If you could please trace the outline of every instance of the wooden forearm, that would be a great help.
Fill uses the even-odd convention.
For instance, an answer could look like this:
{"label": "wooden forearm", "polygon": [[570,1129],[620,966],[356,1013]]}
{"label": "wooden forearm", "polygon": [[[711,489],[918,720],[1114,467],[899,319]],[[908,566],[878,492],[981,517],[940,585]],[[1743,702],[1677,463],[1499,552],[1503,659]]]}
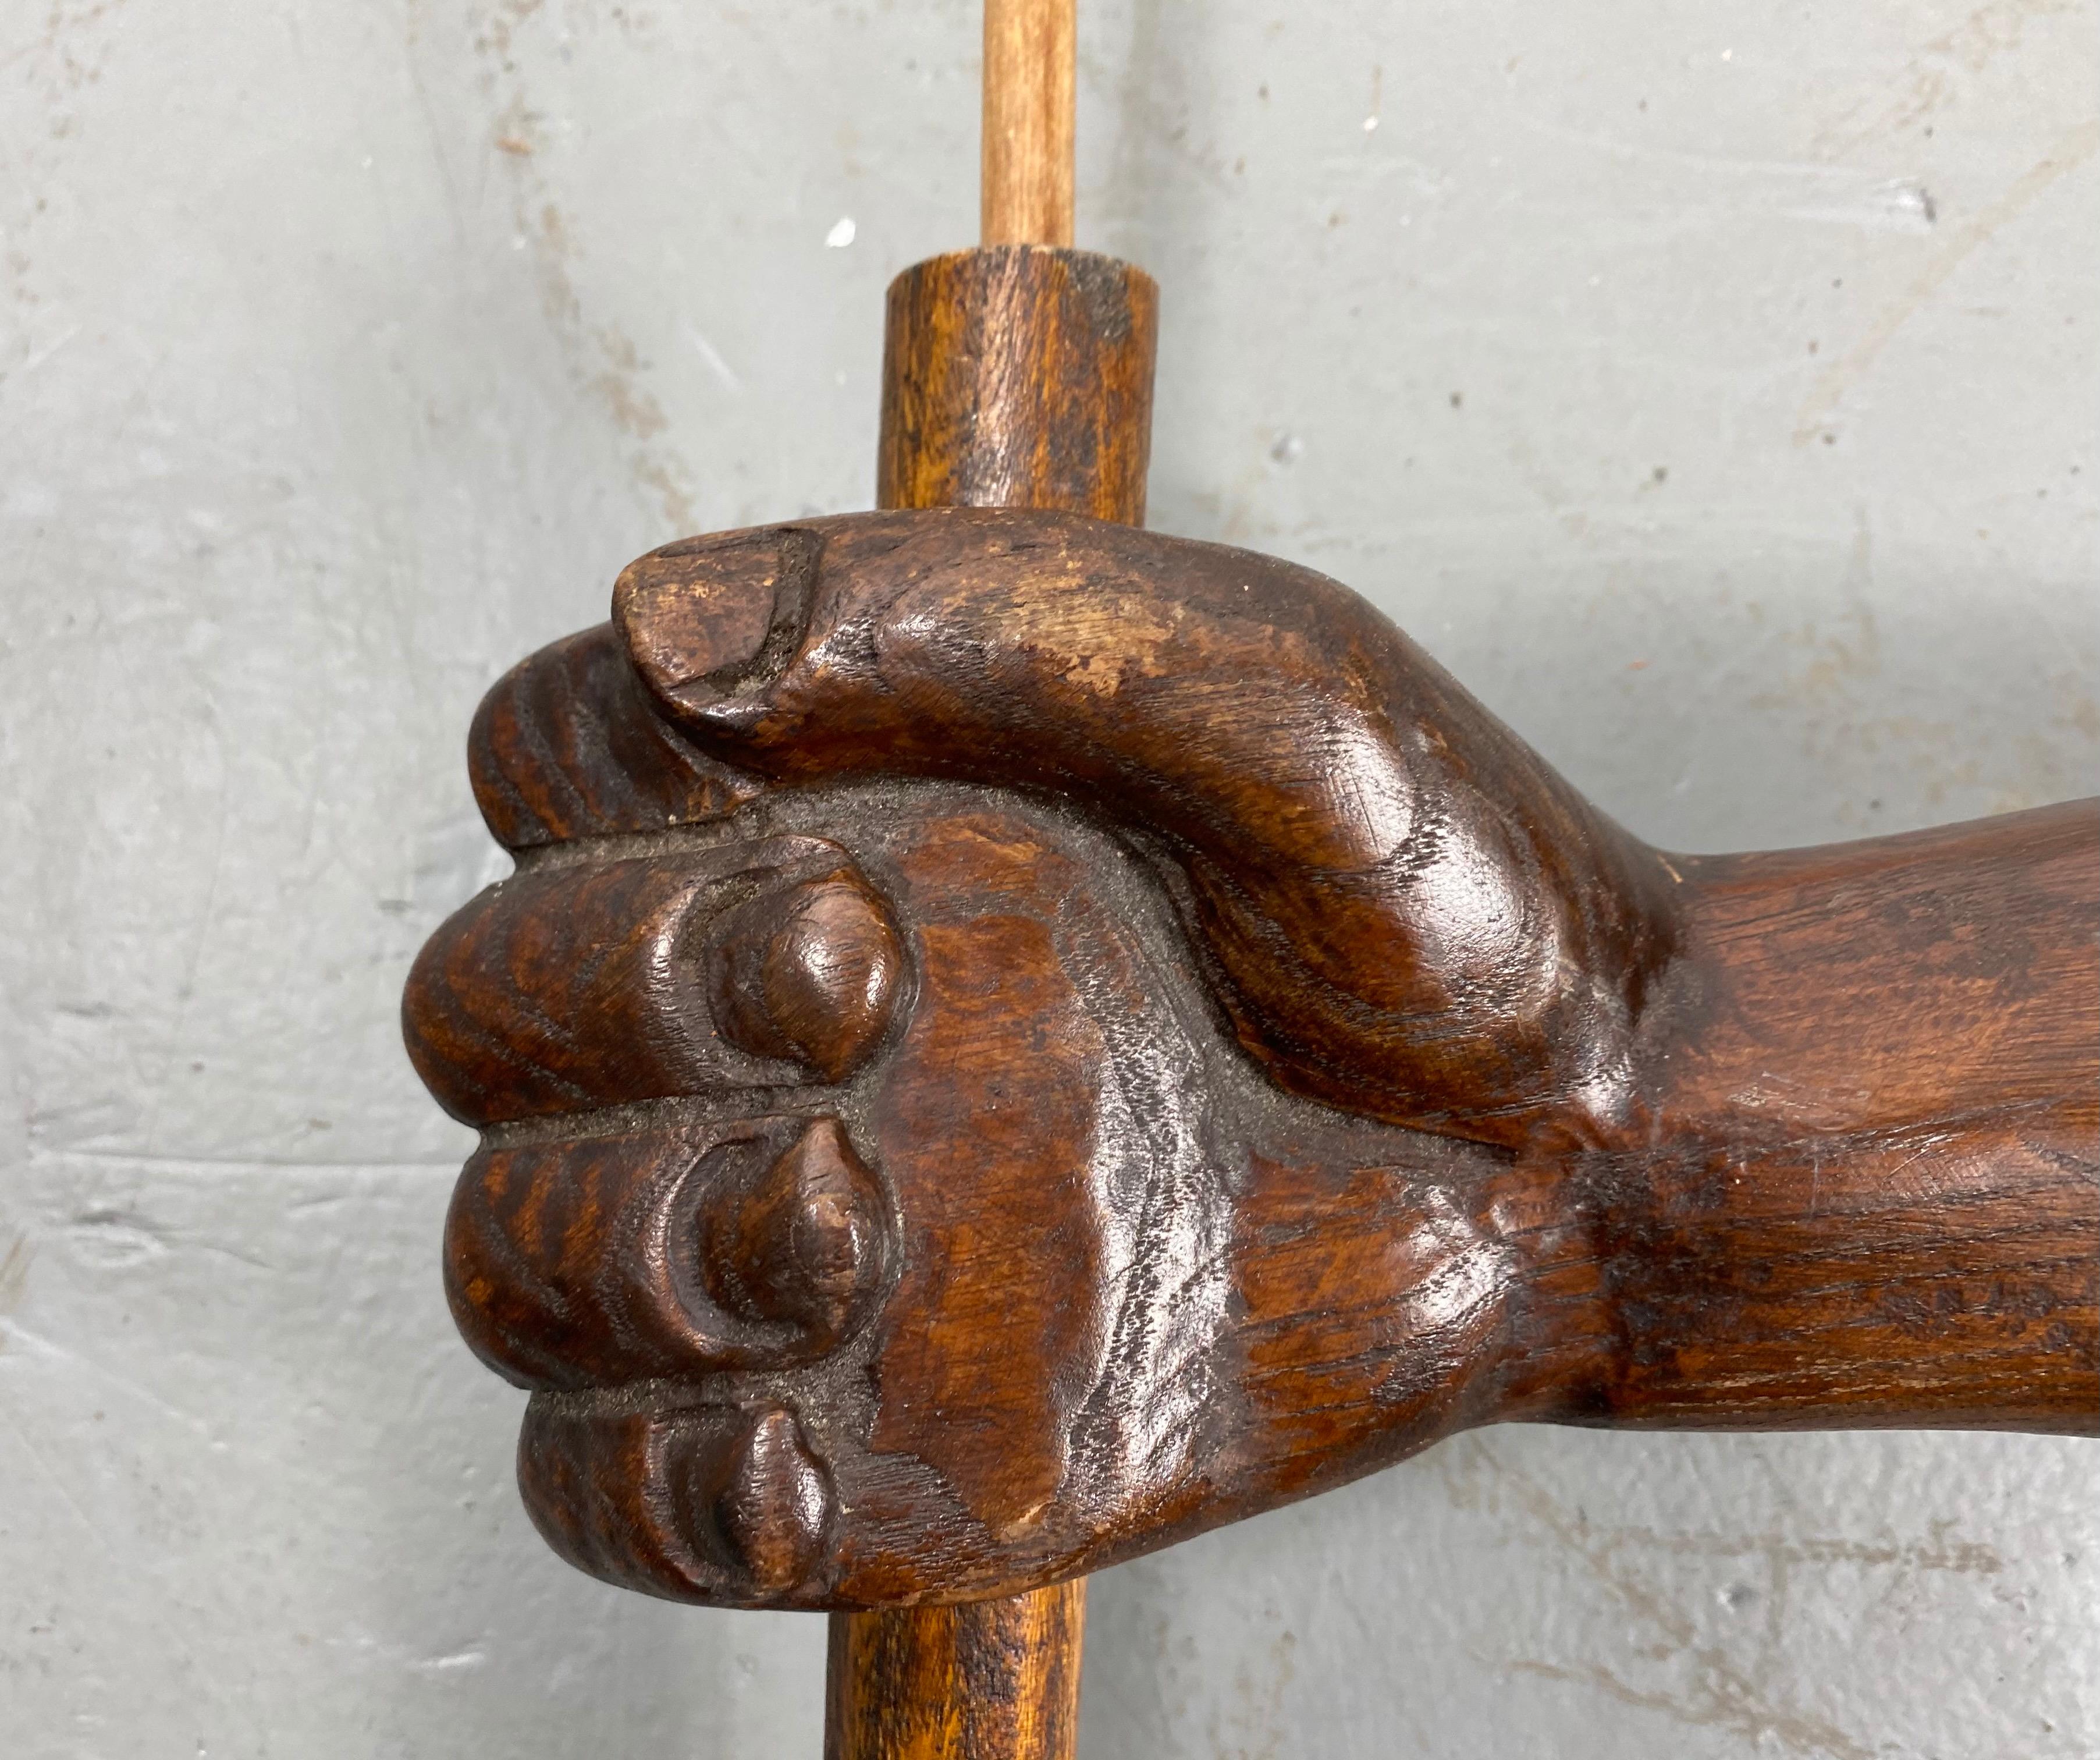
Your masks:
{"label": "wooden forearm", "polygon": [[1517,1308],[1507,1416],[1586,1424],[1702,1428],[1977,1427],[2090,1434],[2100,1431],[2094,1285],[2099,1235],[2090,1106],[2031,1103],[1991,1117],[1773,1143],[1689,1142],[1673,1152],[1586,1155],[1569,1173],[1556,1206],[1573,1213],[1564,1223],[1521,1229],[1528,1267]]}
{"label": "wooden forearm", "polygon": [[2100,901],[2100,804],[2089,803],[1824,850],[1677,860],[1684,954],[1643,1025],[1645,1103],[1624,1142],[1577,1156],[1522,1233],[1529,1260],[1510,1395],[1520,1413],[1577,1422],[1758,1428],[1902,1426],[2091,1431],[2100,1428],[2096,1279],[2100,1279],[2100,1041],[2094,1033],[2096,901]]}
{"label": "wooden forearm", "polygon": [[1648,1102],[1625,1143],[1575,1157],[1564,1178],[1568,1215],[1526,1230],[1533,1270],[1511,1391],[1520,1413],[1604,1424],[1824,1428],[1871,1423],[2070,1431],[2100,1429],[2096,1302],[2100,1223],[2093,918],[2100,894],[2100,806],[2073,805],[1821,851],[1679,860],[1685,957],[1643,1027]]}

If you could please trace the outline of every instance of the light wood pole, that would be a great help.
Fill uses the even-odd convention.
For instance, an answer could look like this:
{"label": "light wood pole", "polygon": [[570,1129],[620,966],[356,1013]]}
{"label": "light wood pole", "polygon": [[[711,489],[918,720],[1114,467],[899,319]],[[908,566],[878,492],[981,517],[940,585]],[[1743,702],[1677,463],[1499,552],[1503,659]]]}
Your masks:
{"label": "light wood pole", "polygon": [[985,0],[981,163],[981,242],[984,246],[1030,243],[1069,247],[1074,241],[1076,54],[1076,0]]}

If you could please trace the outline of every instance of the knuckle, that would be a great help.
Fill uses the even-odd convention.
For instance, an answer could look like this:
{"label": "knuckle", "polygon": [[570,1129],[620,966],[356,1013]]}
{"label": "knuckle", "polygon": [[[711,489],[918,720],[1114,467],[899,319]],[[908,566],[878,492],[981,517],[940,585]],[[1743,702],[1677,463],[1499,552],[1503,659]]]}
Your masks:
{"label": "knuckle", "polygon": [[895,1006],[905,963],[902,945],[885,906],[855,873],[843,869],[831,875],[748,900],[727,914],[716,940],[710,993],[717,1021],[730,1041],[755,1055],[798,1060],[833,1082],[853,1072],[885,1034]]}
{"label": "knuckle", "polygon": [[543,1395],[529,1407],[519,1450],[519,1479],[529,1514],[545,1537],[569,1562],[604,1580],[680,1599],[734,1604],[814,1604],[827,1587],[826,1557],[837,1510],[832,1482],[790,1411],[776,1402],[625,1413],[572,1409]]}
{"label": "knuckle", "polygon": [[443,1106],[463,1121],[479,1126],[692,1093],[721,1086],[771,1086],[844,1079],[865,1060],[888,1032],[907,975],[905,949],[888,909],[836,845],[814,838],[789,837],[682,856],[529,872],[488,890],[442,925],[415,962],[404,1002],[404,1037],[419,1074]]}
{"label": "knuckle", "polygon": [[884,1290],[892,1257],[888,1195],[834,1118],[771,1117],[713,1127],[485,1148],[470,1161],[456,1189],[444,1234],[445,1284],[457,1323],[477,1355],[523,1386],[571,1390],[667,1378],[686,1386],[718,1375],[779,1369],[812,1361],[838,1348],[864,1324]]}
{"label": "knuckle", "polygon": [[671,727],[654,709],[611,626],[602,626],[557,641],[519,664],[491,688],[475,713],[469,736],[469,770],[476,799],[491,832],[505,847],[515,851],[576,839],[654,831],[722,818],[761,792],[757,780],[699,750]]}

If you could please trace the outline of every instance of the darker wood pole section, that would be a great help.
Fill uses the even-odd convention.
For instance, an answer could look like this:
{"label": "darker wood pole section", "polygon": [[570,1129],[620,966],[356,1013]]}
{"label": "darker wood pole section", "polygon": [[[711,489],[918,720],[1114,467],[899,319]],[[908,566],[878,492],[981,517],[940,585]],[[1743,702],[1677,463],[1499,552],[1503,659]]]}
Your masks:
{"label": "darker wood pole section", "polygon": [[1150,276],[1125,262],[1092,253],[1037,245],[1012,245],[948,254],[906,269],[889,289],[878,467],[877,502],[881,507],[998,506],[1063,510],[1132,525],[1144,524],[1157,325],[1157,290]]}
{"label": "darker wood pole section", "polygon": [[[889,290],[877,495],[883,508],[974,506],[1061,509],[1132,525],[1143,523],[1156,335],[1157,289],[1145,272],[1115,259],[1059,247],[1020,245],[949,254],[904,271]],[[826,1760],[1070,1760],[1075,1745],[1085,1593],[1083,1578],[995,1602],[831,1616]]]}
{"label": "darker wood pole section", "polygon": [[1074,1752],[1085,1600],[1083,1578],[1019,1596],[958,1606],[831,1616],[825,1760],[1067,1760]]}

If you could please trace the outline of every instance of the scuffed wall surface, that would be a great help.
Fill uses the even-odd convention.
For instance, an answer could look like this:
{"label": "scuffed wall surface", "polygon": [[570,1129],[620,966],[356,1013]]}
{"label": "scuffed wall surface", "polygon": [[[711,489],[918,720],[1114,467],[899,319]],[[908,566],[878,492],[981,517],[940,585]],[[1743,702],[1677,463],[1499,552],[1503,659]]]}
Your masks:
{"label": "scuffed wall surface", "polygon": [[[410,953],[447,909],[500,869],[472,814],[460,754],[473,702],[512,657],[598,616],[619,564],[675,533],[867,502],[882,285],[910,260],[968,241],[974,215],[975,7],[428,0],[16,0],[0,14],[0,1713],[11,1756],[813,1755],[820,1725],[821,1622],[683,1611],[606,1591],[559,1567],[529,1532],[508,1480],[518,1396],[477,1368],[450,1333],[435,1276],[438,1222],[465,1138],[423,1099],[397,1046],[395,1003]],[[1618,816],[1678,847],[1810,842],[2025,805],[2093,789],[2100,179],[2090,0],[1881,0],[1834,7],[1085,0],[1081,240],[1145,262],[1166,291],[1153,523],[1290,554],[1367,591]],[[2020,1757],[2064,1760],[2100,1750],[2100,1501],[2086,1445],[1988,1437],[1626,1438],[1529,1430],[1466,1439],[1352,1490],[1108,1574],[1095,1587],[1083,1734],[1091,1757]]]}

